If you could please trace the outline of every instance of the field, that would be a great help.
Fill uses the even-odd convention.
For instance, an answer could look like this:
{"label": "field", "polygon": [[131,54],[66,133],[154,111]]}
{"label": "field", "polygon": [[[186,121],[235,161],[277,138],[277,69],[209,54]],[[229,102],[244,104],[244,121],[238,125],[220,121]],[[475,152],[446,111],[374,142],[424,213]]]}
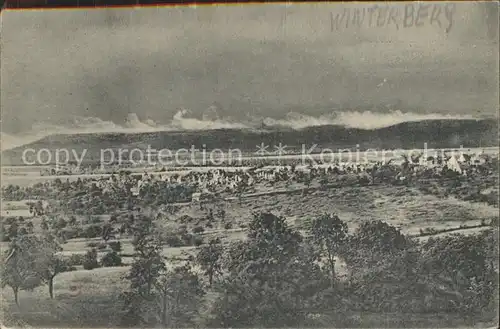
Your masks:
{"label": "field", "polygon": [[[41,7],[73,7],[62,1],[3,1],[1,16],[24,16],[27,26],[21,28],[18,20],[4,19],[12,25],[1,32],[16,32],[2,44],[2,72],[0,152],[0,328],[324,328],[490,328],[499,326],[500,162],[498,100],[498,5],[443,4],[360,4],[329,7],[317,4],[252,6],[172,5],[171,1],[113,1],[77,1],[79,11],[45,10]],[[67,26],[51,26],[50,14]],[[27,2],[37,10],[18,10]]]}
{"label": "field", "polygon": [[[306,235],[307,220],[325,214],[335,214],[348,225],[349,231],[353,232],[363,222],[380,220],[395,227],[405,234],[422,240],[451,233],[474,234],[488,228],[488,224],[498,218],[498,207],[486,203],[465,201],[452,195],[444,196],[426,193],[416,186],[400,186],[384,183],[373,185],[345,184],[341,186],[326,186],[315,180],[310,184],[295,182],[260,183],[239,197],[230,192],[225,192],[211,202],[200,204],[195,202],[178,204],[174,212],[159,208],[160,224],[166,232],[181,227],[188,232],[201,227],[198,233],[205,242],[218,236],[225,243],[245,239],[249,224],[255,213],[270,212],[285,217],[289,225]],[[121,305],[120,294],[128,285],[124,278],[134,260],[134,248],[129,237],[120,237],[123,267],[103,267],[90,270],[77,266],[75,271],[62,273],[55,278],[54,287],[55,299],[49,298],[46,286],[37,287],[34,291],[21,291],[19,295],[19,307],[15,305],[12,290],[4,287],[2,294],[5,319],[9,322],[53,326],[63,323],[67,326],[84,326],[93,327],[112,326],[117,323]],[[36,231],[40,225],[41,217],[32,215],[26,202],[35,200],[3,201],[2,206],[2,217],[22,217],[33,222]],[[171,247],[167,245],[161,253],[169,266],[177,266],[196,254],[198,248],[194,246]],[[89,249],[89,245],[102,243],[100,238],[73,238],[65,241],[60,254],[67,258],[77,254],[84,255]],[[4,175],[3,184],[27,185],[54,179],[53,177],[40,177],[33,173]],[[411,323],[422,324],[422,319],[400,319],[401,315],[383,319],[379,315],[365,315],[359,323],[374,321],[392,326]],[[442,319],[438,315],[428,321],[428,325],[453,324],[452,318]],[[207,219],[209,215],[221,209],[226,213],[211,221]],[[339,275],[346,273],[345,264],[338,261],[336,265]],[[109,250],[104,248],[98,251],[99,260]],[[214,299],[217,295],[211,291],[205,298]],[[1,242],[2,251],[8,248],[8,242]],[[109,221],[110,214],[99,216]],[[194,267],[195,272],[202,274],[201,269]],[[73,182],[79,177],[68,176]],[[78,216],[79,221],[86,216]]]}

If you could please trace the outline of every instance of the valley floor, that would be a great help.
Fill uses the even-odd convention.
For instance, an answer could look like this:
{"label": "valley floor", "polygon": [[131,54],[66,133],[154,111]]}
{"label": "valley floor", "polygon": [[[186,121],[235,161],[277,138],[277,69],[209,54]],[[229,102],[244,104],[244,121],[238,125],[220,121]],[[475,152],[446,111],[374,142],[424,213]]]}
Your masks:
{"label": "valley floor", "polygon": [[[463,201],[452,196],[440,197],[424,193],[413,187],[384,184],[335,188],[322,188],[316,183],[307,188],[300,184],[286,186],[283,182],[271,186],[260,185],[253,193],[247,193],[239,199],[229,194],[220,199],[208,204],[187,203],[179,206],[178,211],[172,214],[165,210],[161,215],[165,230],[183,225],[189,230],[201,226],[204,230],[201,234],[205,240],[216,236],[227,242],[245,238],[247,225],[254,212],[269,211],[285,217],[290,225],[302,231],[306,219],[321,215],[334,213],[347,223],[351,232],[365,220],[382,220],[398,228],[403,232],[423,240],[429,236],[449,232],[471,234],[486,228],[483,223],[498,217],[498,208],[484,203]],[[85,270],[79,267],[76,271],[59,274],[55,280],[55,298],[50,300],[46,286],[39,287],[32,291],[20,291],[19,308],[14,304],[12,291],[7,288],[2,289],[2,303],[4,323],[12,325],[21,324],[56,327],[62,324],[66,327],[103,327],[115,325],[120,312],[121,302],[120,294],[126,287],[127,283],[123,277],[127,272],[132,261],[133,249],[129,239],[121,238],[124,266]],[[387,327],[417,326],[422,327],[450,327],[471,325],[456,314],[354,314],[346,316],[346,326],[362,327],[366,326]],[[86,253],[90,242],[98,243],[100,239],[79,239],[69,239],[64,245],[62,253],[67,256]],[[173,264],[183,261],[196,251],[196,247],[168,247],[163,250],[163,256]],[[2,216],[17,216],[32,217],[24,201],[2,203]],[[225,209],[225,216],[208,224],[207,216],[211,208],[215,212],[219,209]],[[213,293],[209,293],[205,298],[214,299]],[[31,218],[36,226],[39,219]],[[5,241],[0,247],[8,247]],[[340,263],[338,271],[344,270]],[[426,235],[427,230],[433,234]]]}

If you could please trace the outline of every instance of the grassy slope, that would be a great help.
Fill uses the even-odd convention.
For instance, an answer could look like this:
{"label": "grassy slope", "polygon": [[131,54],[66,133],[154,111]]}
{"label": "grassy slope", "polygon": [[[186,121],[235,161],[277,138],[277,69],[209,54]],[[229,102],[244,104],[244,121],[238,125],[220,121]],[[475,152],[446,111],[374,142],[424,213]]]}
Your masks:
{"label": "grassy slope", "polygon": [[[232,221],[233,229],[225,230],[223,221],[217,221],[212,229],[206,228],[207,209],[201,210],[197,204],[184,207],[174,215],[164,215],[164,227],[184,225],[190,230],[196,226],[205,226],[206,239],[213,235],[222,236],[226,241],[245,238],[245,224],[251,217],[253,211],[272,211],[287,217],[291,224],[300,228],[305,217],[334,212],[347,222],[351,230],[364,220],[379,219],[401,228],[405,232],[413,234],[426,227],[441,228],[457,227],[461,224],[473,225],[479,223],[481,219],[498,216],[498,209],[484,204],[460,201],[453,198],[441,199],[435,196],[423,194],[418,190],[405,187],[387,186],[369,186],[365,187],[349,187],[323,191],[319,190],[303,195],[299,193],[265,195],[243,199],[241,204],[236,200],[218,202],[210,206],[215,210],[222,205],[226,210],[226,222]],[[109,326],[116,323],[121,305],[119,294],[128,284],[121,276],[129,269],[125,266],[116,268],[103,268],[87,271],[80,269],[74,272],[60,274],[55,281],[55,300],[49,300],[47,287],[40,287],[32,292],[23,291],[20,295],[20,310],[14,305],[12,292],[7,289],[2,289],[2,296],[5,302],[6,316],[20,317],[29,324],[56,326],[62,323],[66,326]],[[99,239],[75,239],[67,242],[63,247],[66,254],[83,253],[88,249],[87,243]],[[182,258],[196,250],[191,247],[183,248],[165,248],[164,256],[170,258]],[[398,326],[399,320],[382,319],[380,315],[372,315],[374,322]],[[132,247],[127,239],[122,239],[123,253],[132,253]],[[451,324],[450,319],[436,317],[435,322]],[[22,203],[16,203],[11,206],[17,209],[23,209]],[[124,263],[130,263],[131,258],[125,258]],[[191,221],[181,220],[190,215]]]}

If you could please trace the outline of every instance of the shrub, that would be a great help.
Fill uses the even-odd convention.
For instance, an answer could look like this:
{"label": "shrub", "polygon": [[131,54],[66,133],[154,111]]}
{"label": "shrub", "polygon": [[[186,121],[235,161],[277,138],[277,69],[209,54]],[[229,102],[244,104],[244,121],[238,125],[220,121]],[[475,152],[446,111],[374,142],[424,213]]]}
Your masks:
{"label": "shrub", "polygon": [[204,232],[206,230],[201,226],[197,226],[193,228],[192,232],[195,234]]}
{"label": "shrub", "polygon": [[203,241],[202,237],[198,235],[185,232],[183,232],[176,234],[171,234],[173,233],[168,234],[165,239],[166,244],[170,246],[171,247],[177,247],[188,246],[199,245],[203,243]]}
{"label": "shrub", "polygon": [[99,264],[97,260],[97,253],[96,249],[91,249],[93,250],[89,250],[84,257],[84,260],[82,265],[85,270],[91,270],[99,267]]}
{"label": "shrub", "polygon": [[108,267],[121,266],[122,264],[122,260],[120,256],[114,251],[110,251],[112,252],[108,252],[106,255],[105,254],[101,260],[101,263],[103,267]]}
{"label": "shrub", "polygon": [[198,235],[196,236],[194,236],[192,240],[193,240],[193,243],[195,246],[199,246],[203,244],[203,237]]}
{"label": "shrub", "polygon": [[193,244],[193,239],[194,235],[189,233],[182,233],[181,235],[181,239],[183,242],[183,246],[189,246]]}
{"label": "shrub", "polygon": [[165,239],[166,244],[170,246],[171,247],[180,247],[184,245],[183,241],[182,240],[178,235],[172,234],[168,234]]}
{"label": "shrub", "polygon": [[136,253],[121,253],[121,255],[120,253],[121,257],[128,257],[132,258],[133,257],[137,257],[138,254]]}
{"label": "shrub", "polygon": [[368,185],[369,185],[370,181],[370,179],[366,176],[362,176],[358,178],[358,183],[363,186]]}
{"label": "shrub", "polygon": [[232,229],[233,227],[232,223],[230,222],[229,222],[224,225],[224,229]]}
{"label": "shrub", "polygon": [[101,236],[102,230],[101,226],[97,225],[91,225],[87,227],[84,232],[84,237],[89,238],[96,238]]}
{"label": "shrub", "polygon": [[67,226],[67,221],[63,218],[61,217],[54,221],[52,223],[53,228],[58,229],[58,230],[63,229]]}
{"label": "shrub", "polygon": [[74,254],[70,256],[68,262],[70,266],[79,266],[83,265],[85,259],[85,255],[79,254]]}
{"label": "shrub", "polygon": [[179,221],[182,223],[184,223],[188,222],[188,223],[193,221],[193,218],[187,215],[185,215],[181,216],[178,220]]}
{"label": "shrub", "polygon": [[71,239],[84,237],[84,232],[81,228],[75,227],[71,227],[73,228],[65,228],[65,229],[60,232],[64,232],[64,236],[67,240]]}
{"label": "shrub", "polygon": [[109,242],[108,244],[112,251],[117,252],[115,253],[119,253],[121,250],[121,245],[120,241],[111,241],[113,242]]}

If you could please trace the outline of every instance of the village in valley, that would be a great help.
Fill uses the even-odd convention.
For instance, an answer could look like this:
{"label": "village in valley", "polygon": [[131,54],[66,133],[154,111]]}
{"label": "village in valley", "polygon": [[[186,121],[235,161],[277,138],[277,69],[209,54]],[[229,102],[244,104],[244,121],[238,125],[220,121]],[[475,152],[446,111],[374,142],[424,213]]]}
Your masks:
{"label": "village in valley", "polygon": [[[157,253],[169,268],[177,268],[197,276],[200,289],[208,289],[201,295],[194,294],[189,302],[196,323],[221,321],[200,313],[199,307],[216,307],[227,275],[221,270],[227,261],[221,250],[246,241],[250,244],[257,225],[271,225],[268,221],[280,223],[321,247],[321,240],[314,240],[316,225],[327,225],[322,229],[331,230],[330,225],[341,225],[344,243],[358,239],[360,234],[396,234],[393,239],[407,239],[423,246],[449,242],[453,239],[489,238],[498,223],[498,154],[494,148],[472,150],[431,153],[414,152],[384,161],[373,161],[369,163],[304,161],[293,157],[244,159],[239,166],[181,166],[163,167],[140,164],[119,167],[110,165],[105,169],[90,166],[85,170],[69,166],[46,167],[38,176],[4,167],[2,190],[3,206],[2,211],[3,247],[11,251],[6,262],[20,256],[23,250],[7,248],[13,242],[37,235],[44,246],[37,255],[41,268],[48,268],[49,277],[32,274],[25,278],[18,272],[16,281],[6,281],[4,305],[10,307],[11,321],[49,321],[54,316],[67,322],[92,325],[119,323],[119,317],[128,315],[127,306],[119,299],[140,263]],[[335,273],[335,280],[344,285],[353,279],[355,263],[351,263],[352,250],[342,250],[336,241],[335,271],[324,263],[326,273]],[[107,305],[96,314],[95,305],[83,310],[77,304],[98,297],[108,300]],[[167,314],[150,310],[145,301],[150,319],[146,323],[163,322]],[[319,320],[303,319],[306,323],[330,321],[330,311],[320,311]],[[140,233],[144,228],[152,233],[153,241]],[[87,318],[70,320],[66,312]],[[193,324],[178,315],[175,320]],[[151,248],[157,251],[148,256],[144,253]],[[167,303],[166,296],[159,298],[159,303]],[[43,286],[49,282],[49,295]],[[9,179],[23,184],[8,184]],[[351,317],[346,323],[356,325]]]}
{"label": "village in valley", "polygon": [[328,3],[142,6],[139,0],[131,5],[93,8],[20,10],[23,0],[2,11],[0,172],[0,328],[461,328],[468,329],[499,327],[499,223],[498,12],[498,2],[386,3]]}

